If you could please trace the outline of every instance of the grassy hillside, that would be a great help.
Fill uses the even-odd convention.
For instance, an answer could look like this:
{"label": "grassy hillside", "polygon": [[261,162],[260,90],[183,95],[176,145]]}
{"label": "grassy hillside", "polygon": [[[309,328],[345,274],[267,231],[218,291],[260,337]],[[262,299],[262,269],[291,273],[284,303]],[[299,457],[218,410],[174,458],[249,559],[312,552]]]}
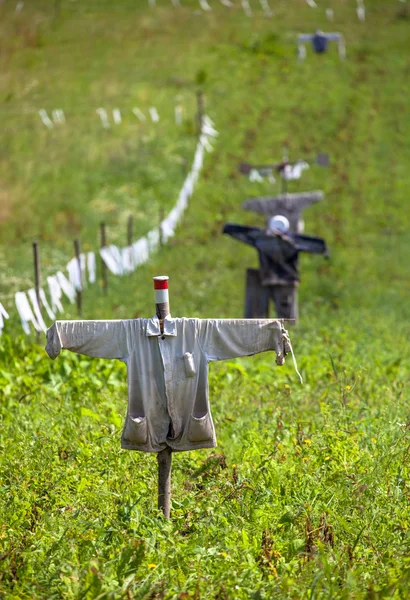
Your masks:
{"label": "grassy hillside", "polygon": [[[127,214],[134,214],[140,235],[154,225],[160,207],[171,208],[183,180],[183,159],[193,156],[196,81],[203,75],[208,109],[220,134],[176,237],[129,278],[110,278],[110,293],[106,299],[98,285],[86,292],[85,318],[148,316],[153,313],[152,275],[168,273],[173,315],[242,317],[244,269],[257,263],[254,253],[220,234],[223,222],[262,223],[239,208],[244,197],[278,191],[274,185],[251,183],[236,171],[240,160],[262,162],[279,159],[286,144],[292,157],[311,157],[321,150],[332,155],[329,169],[313,167],[290,190],[325,189],[326,201],[306,211],[306,232],[326,237],[332,258],[302,257],[301,322],[291,333],[305,384],[300,386],[291,364],[276,369],[271,354],[211,366],[210,397],[218,438],[218,449],[174,456],[173,519],[167,523],[156,514],[156,457],[119,450],[119,440],[128,392],[122,365],[63,354],[54,364],[32,340],[22,339],[16,318],[0,341],[0,416],[0,598],[223,598],[407,598],[409,583],[409,441],[408,376],[410,215],[407,206],[410,125],[408,99],[410,13],[398,2],[367,2],[367,22],[358,23],[354,2],[334,2],[335,23],[327,24],[323,2],[315,11],[303,1],[272,2],[276,15],[268,20],[254,1],[254,18],[246,18],[238,6],[230,11],[214,0],[212,13],[197,12],[194,0],[181,0],[181,10],[162,0],[154,10],[130,1],[62,1],[58,18],[47,3],[33,0],[17,14],[10,0],[0,5],[1,54],[0,107],[4,125],[0,138],[1,292],[5,295],[30,284],[31,239],[40,239],[45,273],[61,266],[72,256],[72,237],[97,247],[98,222],[106,218],[114,240],[122,242]],[[348,59],[341,64],[333,47],[325,57],[309,54],[303,66],[296,62],[295,35],[319,27],[344,32]],[[47,131],[36,113],[40,109],[64,108],[68,122],[64,129]],[[104,131],[94,111],[101,106],[129,111],[122,125]],[[128,109],[155,105],[162,118],[158,127],[139,124]],[[176,96],[186,108],[184,126],[177,128],[172,119]]]}

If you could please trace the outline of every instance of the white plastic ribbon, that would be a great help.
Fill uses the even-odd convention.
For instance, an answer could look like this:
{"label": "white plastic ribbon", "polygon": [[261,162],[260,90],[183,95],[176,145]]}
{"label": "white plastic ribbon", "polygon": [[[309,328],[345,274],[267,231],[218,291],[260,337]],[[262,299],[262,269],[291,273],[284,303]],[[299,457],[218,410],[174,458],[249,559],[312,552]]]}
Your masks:
{"label": "white plastic ribbon", "polygon": [[175,107],[175,121],[176,125],[180,126],[182,124],[183,118],[183,111],[182,106],[178,105],[176,106]]}
{"label": "white plastic ribbon", "polygon": [[207,0],[199,0],[200,7],[205,11],[209,11],[213,9],[211,7],[208,3]]}
{"label": "white plastic ribbon", "polygon": [[139,266],[147,262],[149,258],[150,251],[149,250],[149,245],[147,237],[143,237],[138,240],[132,244],[133,259],[134,261],[135,267]]}
{"label": "white plastic ribbon", "polygon": [[268,3],[268,0],[259,0],[260,2],[260,4],[266,16],[271,17],[273,16],[273,14],[271,9]]}
{"label": "white plastic ribbon", "polygon": [[247,17],[251,17],[253,14],[248,0],[241,0],[241,4],[244,12]]}
{"label": "white plastic ribbon", "polygon": [[56,272],[56,277],[59,285],[63,292],[70,301],[72,304],[75,300],[76,296],[76,292],[72,284],[61,271]]}
{"label": "white plastic ribbon", "polygon": [[9,319],[9,315],[5,308],[4,307],[0,301],[0,336],[2,335],[2,331],[4,328],[4,319]]}
{"label": "white plastic ribbon", "polygon": [[54,109],[52,112],[52,117],[55,124],[64,124],[65,122],[65,117],[64,113],[62,109]]}
{"label": "white plastic ribbon", "polygon": [[114,109],[113,110],[113,120],[115,124],[121,124],[122,122],[121,114],[120,109],[116,108]]}
{"label": "white plastic ribbon", "polygon": [[292,180],[301,179],[300,178],[304,169],[309,169],[308,163],[304,161],[300,161],[292,165],[286,165],[283,170],[282,175],[283,179],[288,180],[286,181]]}
{"label": "white plastic ribbon", "polygon": [[79,263],[78,259],[75,257],[68,262],[66,266],[69,276],[69,280],[76,291],[81,291],[83,287],[82,283],[81,262],[81,258]]}
{"label": "white plastic ribbon", "polygon": [[28,290],[28,295],[34,310],[34,314],[37,322],[41,330],[45,333],[46,333],[47,329],[46,325],[42,316],[40,307],[38,301],[36,291],[34,288],[32,288]]}
{"label": "white plastic ribbon", "polygon": [[46,127],[50,129],[54,128],[54,125],[52,121],[49,117],[46,110],[44,109],[40,109],[38,112],[39,115],[43,123]]}
{"label": "white plastic ribbon", "polygon": [[96,111],[97,113],[100,117],[102,124],[104,128],[110,128],[107,112],[104,108],[98,108]]}
{"label": "white plastic ribbon", "polygon": [[133,253],[132,246],[128,246],[126,247],[121,249],[122,266],[124,274],[125,273],[130,273],[134,270],[134,266]]}
{"label": "white plastic ribbon", "polygon": [[95,253],[93,252],[88,252],[87,255],[87,263],[88,279],[89,283],[95,283],[96,279],[96,262]]}
{"label": "white plastic ribbon", "polygon": [[150,115],[152,122],[157,123],[158,123],[160,119],[156,108],[154,107],[150,107],[149,110]]}
{"label": "white plastic ribbon", "polygon": [[113,274],[118,275],[123,275],[122,255],[120,249],[114,245],[110,245],[100,249],[100,254],[103,260],[107,267]]}
{"label": "white plastic ribbon", "polygon": [[29,323],[31,322],[33,326],[37,332],[41,331],[39,326],[34,315],[25,292],[17,292],[15,295],[15,302],[17,310],[19,314],[24,332],[28,335],[30,334],[30,328]]}
{"label": "white plastic ribbon", "polygon": [[144,114],[139,108],[135,107],[132,110],[133,114],[142,122],[146,122],[146,118]]}
{"label": "white plastic ribbon", "polygon": [[45,292],[43,288],[40,288],[39,292],[40,298],[40,300],[46,311],[48,315],[48,316],[51,320],[55,320],[56,317],[48,302]]}
{"label": "white plastic ribbon", "polygon": [[57,312],[63,313],[64,309],[61,303],[62,292],[61,287],[58,281],[57,276],[53,275],[46,278],[48,283],[52,311]]}
{"label": "white plastic ribbon", "polygon": [[263,178],[260,174],[256,169],[251,169],[249,173],[249,181],[254,182],[263,182]]}

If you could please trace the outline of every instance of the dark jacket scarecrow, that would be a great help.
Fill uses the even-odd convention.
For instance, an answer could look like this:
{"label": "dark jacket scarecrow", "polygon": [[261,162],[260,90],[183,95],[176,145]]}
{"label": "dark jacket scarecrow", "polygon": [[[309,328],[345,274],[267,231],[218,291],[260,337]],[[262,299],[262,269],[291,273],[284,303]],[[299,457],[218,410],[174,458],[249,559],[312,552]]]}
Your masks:
{"label": "dark jacket scarecrow", "polygon": [[313,237],[292,233],[284,233],[253,227],[231,224],[226,224],[222,232],[236,239],[253,247],[258,251],[262,285],[268,286],[297,284],[300,279],[298,269],[298,258],[299,252],[306,252],[314,254],[321,254],[327,257],[328,253],[325,241],[321,238]]}

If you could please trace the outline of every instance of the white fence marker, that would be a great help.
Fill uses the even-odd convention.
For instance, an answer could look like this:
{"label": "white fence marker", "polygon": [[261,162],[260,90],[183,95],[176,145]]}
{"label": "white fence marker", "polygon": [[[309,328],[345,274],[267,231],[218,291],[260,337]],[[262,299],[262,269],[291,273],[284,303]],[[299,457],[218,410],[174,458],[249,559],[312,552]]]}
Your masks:
{"label": "white fence marker", "polygon": [[150,115],[152,122],[157,123],[158,123],[160,119],[157,111],[155,107],[150,107],[149,110]]}
{"label": "white fence marker", "polygon": [[175,107],[175,122],[178,126],[182,124],[183,116],[183,111],[182,106],[178,105],[176,106]]}
{"label": "white fence marker", "polygon": [[138,118],[140,122],[145,122],[146,120],[146,118],[142,111],[139,108],[135,107],[132,110],[133,114]]}
{"label": "white fence marker", "polygon": [[103,108],[98,108],[96,111],[97,113],[100,117],[102,124],[104,128],[110,128],[110,125],[108,120],[107,111]]}
{"label": "white fence marker", "polygon": [[241,4],[243,9],[246,16],[251,17],[253,14],[248,0],[241,0]]}
{"label": "white fence marker", "polygon": [[116,108],[114,109],[113,110],[113,119],[115,124],[121,124],[121,122],[122,122],[120,109]]}
{"label": "white fence marker", "polygon": [[274,16],[273,15],[272,11],[268,3],[268,0],[259,0],[260,2],[261,7],[262,7],[264,12],[266,16],[270,17]]}
{"label": "white fence marker", "polygon": [[39,115],[43,123],[47,128],[52,129],[54,126],[53,122],[51,120],[48,115],[46,110],[44,109],[40,109],[38,112]]}

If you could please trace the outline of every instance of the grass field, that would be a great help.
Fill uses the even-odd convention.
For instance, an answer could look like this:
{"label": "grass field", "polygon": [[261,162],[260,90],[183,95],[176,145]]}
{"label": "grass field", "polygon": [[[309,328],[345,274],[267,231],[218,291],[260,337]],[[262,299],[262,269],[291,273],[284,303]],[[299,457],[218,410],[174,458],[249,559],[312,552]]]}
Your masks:
{"label": "grass field", "polygon": [[[251,183],[236,171],[241,160],[263,162],[280,159],[285,144],[294,159],[329,151],[332,165],[327,169],[313,166],[290,190],[323,189],[327,199],[305,212],[306,232],[326,238],[332,258],[302,257],[299,325],[290,332],[305,385],[300,385],[290,362],[278,369],[271,354],[211,366],[210,397],[218,438],[217,450],[176,454],[174,458],[172,519],[167,523],[156,511],[156,456],[119,450],[119,440],[126,407],[127,387],[123,365],[64,354],[52,363],[32,340],[24,337],[14,315],[0,341],[0,597],[7,599],[247,599],[344,599],[409,598],[410,579],[410,537],[409,290],[410,215],[406,196],[410,181],[410,114],[408,101],[410,10],[397,1],[367,0],[367,23],[357,22],[355,2],[338,0],[311,10],[303,0],[269,2],[276,14],[267,20],[255,1],[252,19],[212,1],[214,11],[197,13],[194,0],[181,0],[180,10],[163,0],[150,10],[144,1],[62,0],[58,17],[51,2],[31,0],[16,14],[14,1],[0,4],[0,109],[3,116],[0,158],[0,300],[12,311],[11,293],[31,285],[31,240],[40,240],[44,273],[56,271],[71,257],[73,237],[98,248],[98,223],[106,219],[112,241],[122,242],[128,214],[134,214],[138,236],[155,225],[160,207],[171,209],[182,183],[184,159],[191,160],[195,145],[195,90],[202,79],[208,110],[220,134],[175,238],[129,278],[111,278],[108,298],[97,284],[85,294],[84,318],[130,318],[154,313],[151,276],[166,272],[170,277],[171,308],[173,316],[242,317],[244,269],[257,263],[252,251],[221,235],[223,222],[262,223],[240,208],[243,198],[278,191],[274,185]],[[296,63],[295,34],[319,28],[343,32],[347,43],[347,61],[339,62],[335,47],[325,56],[308,55],[304,65]],[[64,108],[68,124],[48,132],[37,115],[39,109]],[[94,111],[100,106],[123,110],[123,124],[104,131]],[[161,123],[139,125],[130,108],[157,106]],[[185,106],[184,124],[178,129],[172,118],[176,100]],[[333,5],[336,21],[327,24],[324,9]],[[76,316],[67,305],[67,318]]]}

